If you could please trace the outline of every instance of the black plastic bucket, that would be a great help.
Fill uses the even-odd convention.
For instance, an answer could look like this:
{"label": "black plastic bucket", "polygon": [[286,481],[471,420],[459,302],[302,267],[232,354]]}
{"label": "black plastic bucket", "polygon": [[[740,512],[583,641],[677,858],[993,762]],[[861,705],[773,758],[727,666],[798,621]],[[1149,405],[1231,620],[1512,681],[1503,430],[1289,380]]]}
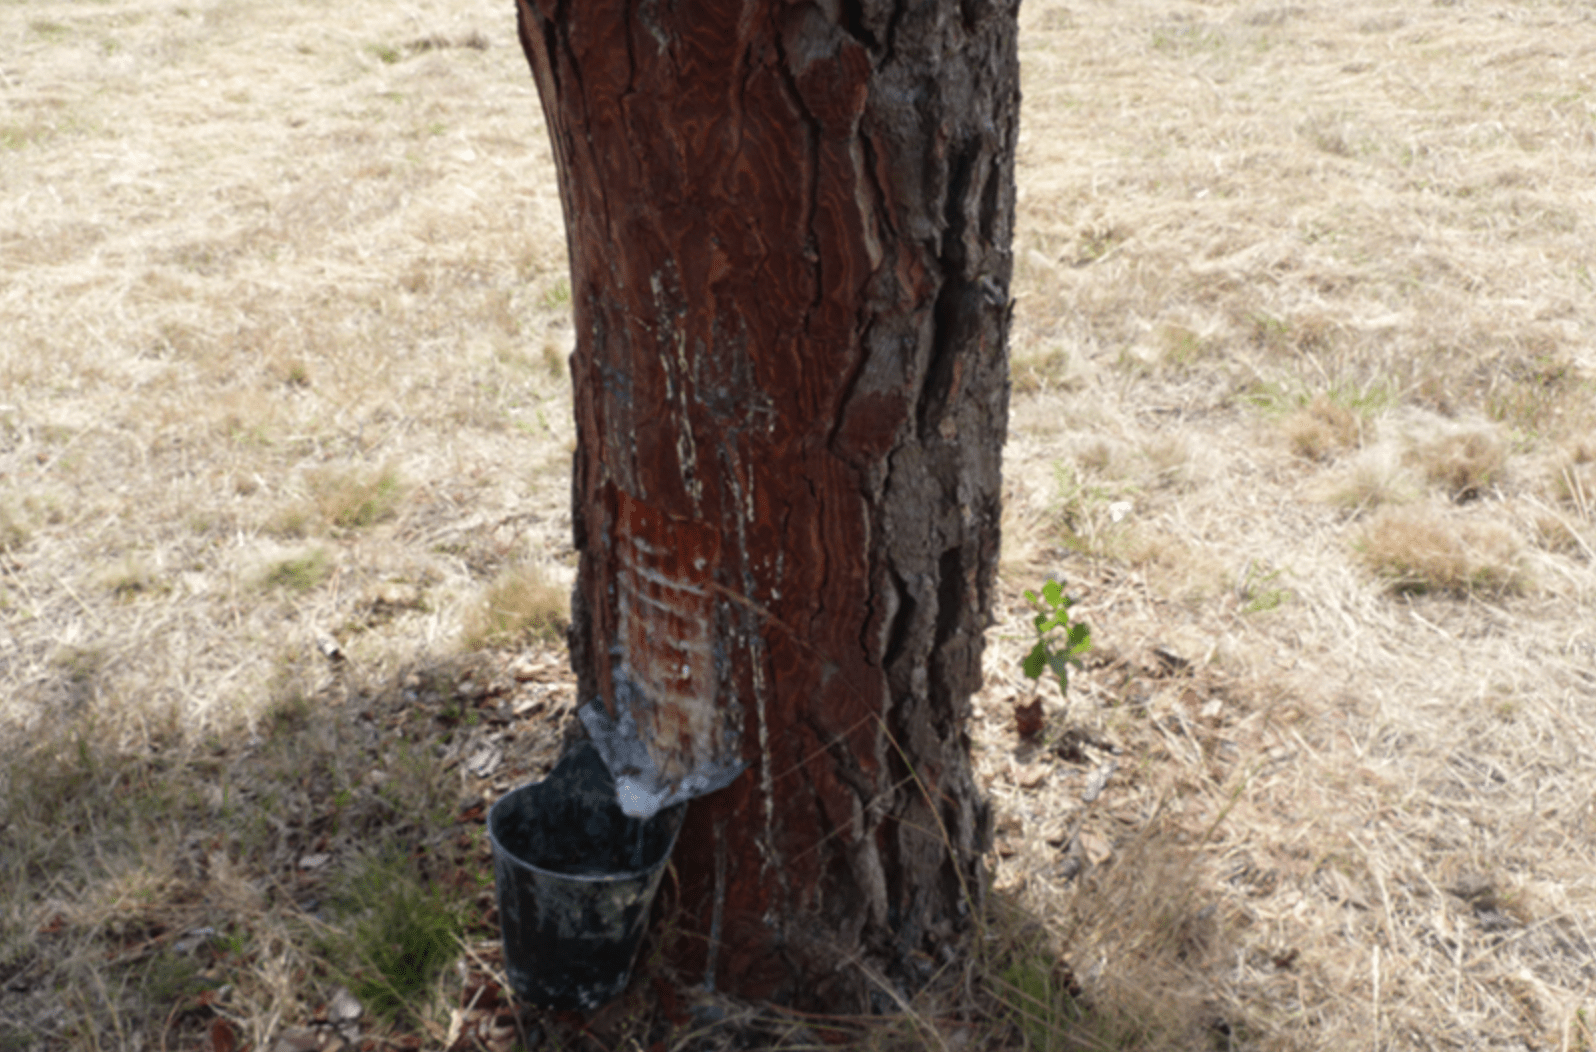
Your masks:
{"label": "black plastic bucket", "polygon": [[670,807],[645,820],[626,817],[617,804],[613,777],[592,744],[584,741],[565,756],[545,780],[512,790],[493,805],[488,816],[506,969],[516,995],[532,1003],[559,1010],[593,1011],[623,992],[647,921],[649,907],[680,828],[686,803]]}

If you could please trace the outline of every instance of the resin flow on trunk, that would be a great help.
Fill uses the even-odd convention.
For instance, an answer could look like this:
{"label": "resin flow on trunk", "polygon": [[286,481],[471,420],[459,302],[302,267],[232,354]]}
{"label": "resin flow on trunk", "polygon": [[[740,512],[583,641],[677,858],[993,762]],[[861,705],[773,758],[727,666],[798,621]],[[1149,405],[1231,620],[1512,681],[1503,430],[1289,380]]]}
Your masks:
{"label": "resin flow on trunk", "polygon": [[717,665],[726,663],[723,648],[714,637],[714,576],[720,565],[719,535],[704,524],[674,519],[650,508],[617,488],[615,604],[619,628],[612,648],[611,709],[594,698],[579,711],[587,731],[614,775],[618,800],[625,814],[646,819],[669,805],[722,788],[741,772],[741,710],[734,700],[718,698]]}

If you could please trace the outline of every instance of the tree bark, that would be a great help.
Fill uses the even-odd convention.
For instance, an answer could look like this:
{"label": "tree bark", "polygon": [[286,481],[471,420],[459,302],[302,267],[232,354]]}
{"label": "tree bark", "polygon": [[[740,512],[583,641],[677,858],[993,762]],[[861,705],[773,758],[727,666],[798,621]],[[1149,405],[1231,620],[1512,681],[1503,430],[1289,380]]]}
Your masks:
{"label": "tree bark", "polygon": [[675,854],[691,974],[743,996],[845,1011],[870,1010],[872,982],[917,988],[979,907],[991,816],[972,779],[966,725],[981,659],[999,544],[1001,447],[1007,426],[1013,164],[1019,102],[1015,6],[982,0],[518,0],[522,43],[538,85],[557,163],[567,228],[577,340],[572,362],[577,424],[572,506],[580,565],[570,638],[574,666],[627,803],[635,814],[696,794]]}

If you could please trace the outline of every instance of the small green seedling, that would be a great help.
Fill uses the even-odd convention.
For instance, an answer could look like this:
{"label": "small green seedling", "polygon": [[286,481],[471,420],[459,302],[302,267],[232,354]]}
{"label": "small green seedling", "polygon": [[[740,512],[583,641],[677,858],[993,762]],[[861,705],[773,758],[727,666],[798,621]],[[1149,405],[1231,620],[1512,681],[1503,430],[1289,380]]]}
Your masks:
{"label": "small green seedling", "polygon": [[[1045,671],[1051,671],[1058,683],[1061,694],[1067,695],[1069,666],[1073,665],[1078,668],[1082,666],[1081,655],[1090,649],[1090,626],[1082,621],[1070,621],[1069,610],[1076,600],[1064,593],[1062,584],[1056,580],[1049,580],[1043,585],[1040,597],[1028,589],[1024,594],[1026,600],[1038,611],[1034,619],[1037,641],[1022,662],[1024,676],[1033,680],[1039,679]],[[1062,629],[1062,637],[1056,634]]]}

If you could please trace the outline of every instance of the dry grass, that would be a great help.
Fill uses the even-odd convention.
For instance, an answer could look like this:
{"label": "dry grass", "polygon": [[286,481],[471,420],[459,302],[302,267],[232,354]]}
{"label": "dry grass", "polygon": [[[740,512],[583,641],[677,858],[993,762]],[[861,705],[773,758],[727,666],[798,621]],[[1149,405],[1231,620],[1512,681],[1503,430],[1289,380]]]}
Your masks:
{"label": "dry grass", "polygon": [[1421,443],[1411,451],[1411,456],[1429,482],[1440,487],[1449,499],[1459,502],[1477,499],[1501,478],[1507,462],[1507,446],[1494,431],[1487,429],[1466,429],[1441,434]]}
{"label": "dry grass", "polygon": [[1552,485],[1552,489],[1558,501],[1569,508],[1579,519],[1587,523],[1596,523],[1596,440],[1586,440],[1574,443],[1557,459]]}
{"label": "dry grass", "polygon": [[1295,454],[1310,460],[1319,461],[1328,460],[1343,449],[1355,448],[1362,441],[1362,427],[1358,416],[1349,408],[1334,402],[1322,394],[1283,421],[1282,428]]}
{"label": "dry grass", "polygon": [[[1110,1017],[1155,1019],[1144,992],[1167,989],[1180,1017],[1102,1047],[1367,1048],[1577,1048],[1592,1044],[1588,933],[1596,928],[1584,749],[1596,728],[1590,669],[1596,649],[1588,436],[1596,431],[1596,362],[1588,183],[1596,134],[1583,65],[1596,51],[1596,33],[1569,8],[1366,4],[1337,7],[1150,3],[1027,6],[1022,16],[1027,110],[1017,251],[1018,342],[1068,360],[1075,388],[1028,391],[1017,400],[1008,450],[1009,522],[1025,524],[1026,556],[1003,571],[1016,590],[1042,572],[1069,577],[1105,651],[1074,683],[1081,694],[1051,716],[1061,753],[1021,742],[1009,726],[1025,608],[1015,601],[990,663],[983,718],[1006,733],[979,739],[1001,818],[998,883],[1054,922],[1085,999]],[[1172,589],[1173,574],[1116,548],[1102,509],[1113,499],[1134,501],[1132,522],[1226,568],[1229,590]],[[1158,488],[1123,451],[1174,437],[1203,456],[1182,487]],[[1101,801],[1085,808],[1077,795],[1103,754],[1074,746],[1082,733],[1120,746],[1119,771]],[[1166,950],[1206,907],[1217,958]],[[1163,864],[1184,875],[1170,899],[1136,896]],[[1040,542],[1048,513],[1062,536],[1051,559]],[[1086,498],[1058,500],[1060,475]],[[1161,822],[1185,841],[1147,836]]]}
{"label": "dry grass", "polygon": [[531,642],[550,644],[562,639],[569,620],[570,585],[551,583],[537,565],[519,565],[499,575],[478,605],[467,617],[464,639],[468,647],[516,647]]}
{"label": "dry grass", "polygon": [[324,468],[311,473],[309,481],[315,505],[320,515],[329,526],[347,529],[356,529],[371,526],[394,517],[404,488],[390,466],[374,472],[363,472],[356,469]]}
{"label": "dry grass", "polygon": [[1388,449],[1372,449],[1355,458],[1342,470],[1333,473],[1319,485],[1319,496],[1325,501],[1343,508],[1355,515],[1386,505],[1405,503],[1419,494],[1418,480],[1411,480],[1398,458]]}
{"label": "dry grass", "polygon": [[1458,522],[1434,506],[1422,505],[1396,508],[1383,508],[1366,524],[1354,545],[1365,564],[1395,592],[1409,594],[1442,591],[1464,596],[1480,593],[1495,595],[1522,590],[1525,584],[1518,562],[1523,543],[1501,523]]}
{"label": "dry grass", "polygon": [[[1596,30],[1576,4],[1286,5],[1158,0],[1079,4],[1029,0],[1021,9],[1024,88],[1003,595],[971,736],[999,817],[998,912],[965,970],[941,976],[894,1021],[794,1019],[695,994],[689,1024],[665,1026],[656,1005],[548,1041],[698,1048],[847,1041],[883,1048],[1591,1048],[1596,694],[1596,317],[1593,87]],[[482,854],[458,805],[534,772],[554,754],[570,690],[547,664],[507,664],[493,635],[556,622],[569,559],[569,286],[549,151],[508,6],[238,3],[189,6],[26,0],[0,24],[0,707],[6,762],[0,770],[0,1047],[198,1047],[218,1019],[260,1050],[307,1027],[361,954],[334,936],[362,926],[332,906],[398,852],[428,848],[402,878],[475,910]],[[1040,741],[1020,742],[1011,725],[1028,612],[1017,594],[1051,572],[1070,579],[1101,648]],[[467,969],[433,976],[408,1027],[429,1048],[495,1031],[491,929],[467,929]],[[1111,757],[1119,766],[1094,804],[1080,796]]]}

